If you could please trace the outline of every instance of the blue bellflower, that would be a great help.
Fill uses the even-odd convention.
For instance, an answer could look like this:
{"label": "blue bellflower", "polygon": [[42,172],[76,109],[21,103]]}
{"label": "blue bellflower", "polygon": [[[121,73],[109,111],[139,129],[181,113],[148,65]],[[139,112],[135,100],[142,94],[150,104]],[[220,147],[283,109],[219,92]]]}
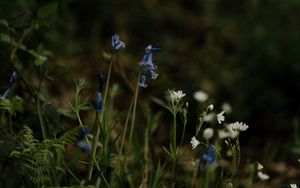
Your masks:
{"label": "blue bellflower", "polygon": [[90,153],[91,150],[91,146],[87,143],[85,141],[85,137],[90,133],[90,129],[88,128],[81,128],[79,131],[79,132],[76,142],[76,146],[82,150],[82,151],[86,153]]}
{"label": "blue bellflower", "polygon": [[18,77],[15,71],[14,71],[11,76],[9,82],[9,84],[12,84],[16,82],[18,78]]}
{"label": "blue bellflower", "polygon": [[217,163],[217,158],[215,150],[213,147],[209,147],[206,152],[202,157],[202,159],[199,165],[199,166],[202,171],[205,167],[207,165],[215,166]]}
{"label": "blue bellflower", "polygon": [[104,110],[102,98],[101,92],[97,91],[99,92],[96,92],[96,111],[99,112],[103,112]]}
{"label": "blue bellflower", "polygon": [[141,75],[140,79],[139,80],[139,84],[138,82],[139,86],[146,88],[147,86],[147,84],[145,84],[146,78],[146,76],[145,75]]}
{"label": "blue bellflower", "polygon": [[125,48],[125,43],[119,39],[119,35],[115,34],[116,35],[112,36],[112,48],[113,52],[116,52],[122,48]]}
{"label": "blue bellflower", "polygon": [[145,69],[145,73],[141,76],[139,83],[139,85],[142,87],[146,87],[147,85],[146,83],[145,85],[146,77],[147,76],[154,80],[158,77],[158,74],[154,71],[157,67],[157,66],[153,64],[153,52],[157,52],[161,51],[161,46],[159,45],[148,45],[145,50],[145,53],[142,59],[139,63],[139,65],[143,67]]}
{"label": "blue bellflower", "polygon": [[0,99],[6,99],[9,95],[11,90],[9,89],[11,88],[9,88],[5,90],[2,96],[0,96]]}

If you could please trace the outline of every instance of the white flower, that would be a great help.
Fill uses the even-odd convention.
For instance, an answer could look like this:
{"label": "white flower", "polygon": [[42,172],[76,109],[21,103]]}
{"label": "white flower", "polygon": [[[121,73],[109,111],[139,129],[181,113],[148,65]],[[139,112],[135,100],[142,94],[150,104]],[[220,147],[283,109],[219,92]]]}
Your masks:
{"label": "white flower", "polygon": [[219,130],[218,132],[218,136],[221,140],[222,139],[229,137],[229,135],[227,131],[223,130]]}
{"label": "white flower", "polygon": [[206,108],[210,111],[212,111],[214,107],[214,106],[215,105],[211,104]]}
{"label": "white flower", "polygon": [[222,110],[223,110],[227,113],[231,113],[232,109],[230,104],[226,102],[225,101],[222,105]]}
{"label": "white flower", "polygon": [[224,115],[223,115],[225,111],[223,111],[218,114],[217,115],[217,120],[219,124],[221,124],[223,120],[224,122],[225,118]]}
{"label": "white flower", "polygon": [[206,128],[203,132],[203,138],[206,140],[210,140],[208,139],[212,138],[213,134],[214,134],[214,130],[211,128]]}
{"label": "white flower", "polygon": [[192,148],[193,149],[194,149],[201,143],[194,137],[193,136],[191,140]]}
{"label": "white flower", "polygon": [[233,131],[238,132],[244,131],[248,129],[249,127],[249,126],[241,122],[234,122],[236,123],[232,123],[229,125]]}
{"label": "white flower", "polygon": [[171,100],[175,100],[178,101],[182,99],[186,94],[185,94],[180,90],[176,91],[171,91],[170,94]]}
{"label": "white flower", "polygon": [[260,171],[263,169],[263,165],[261,163],[257,162],[257,170]]}
{"label": "white flower", "polygon": [[193,96],[195,99],[196,100],[199,102],[204,102],[208,99],[209,95],[205,92],[200,90],[198,91],[196,91],[193,95]]}
{"label": "white flower", "polygon": [[293,188],[298,188],[296,184],[290,184],[290,187]]}
{"label": "white flower", "polygon": [[212,122],[215,116],[215,114],[213,113],[209,113],[204,116],[204,121],[207,122]]}
{"label": "white flower", "polygon": [[262,173],[264,172],[258,171],[257,174],[259,178],[259,179],[264,180],[266,180],[270,178],[270,176],[266,174]]}

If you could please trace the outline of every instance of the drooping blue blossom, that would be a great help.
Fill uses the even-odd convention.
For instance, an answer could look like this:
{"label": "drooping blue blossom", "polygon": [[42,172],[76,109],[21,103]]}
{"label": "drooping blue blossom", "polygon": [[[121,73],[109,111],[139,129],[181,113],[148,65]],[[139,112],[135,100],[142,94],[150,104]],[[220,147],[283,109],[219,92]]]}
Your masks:
{"label": "drooping blue blossom", "polygon": [[96,111],[99,112],[103,112],[104,110],[102,98],[102,96],[101,92],[97,91],[96,94]]}
{"label": "drooping blue blossom", "polygon": [[147,75],[149,75],[151,79],[155,80],[158,76],[158,74],[152,70],[148,70],[147,73]]}
{"label": "drooping blue blossom", "polygon": [[82,151],[86,153],[90,153],[91,150],[91,146],[82,140],[83,141],[78,141],[76,142],[76,146],[82,150]]}
{"label": "drooping blue blossom", "polygon": [[88,128],[80,128],[79,133],[77,137],[77,141],[83,140],[90,132],[90,129]]}
{"label": "drooping blue blossom", "polygon": [[150,78],[155,80],[158,76],[158,74],[154,71],[157,67],[153,62],[154,60],[152,52],[157,52],[161,51],[161,46],[159,45],[148,45],[145,50],[145,53],[142,59],[139,63],[140,66],[144,68],[145,71],[144,76],[142,75],[139,82],[140,82],[139,84],[141,87],[148,86],[143,82],[147,79],[146,78],[145,76],[149,76]]}
{"label": "drooping blue blossom", "polygon": [[146,76],[145,75],[141,75],[140,79],[139,80],[139,84],[138,82],[139,86],[146,88],[147,86],[147,84],[145,84],[146,78]]}
{"label": "drooping blue blossom", "polygon": [[88,128],[81,128],[79,131],[76,142],[76,146],[83,151],[87,153],[88,153],[91,151],[91,147],[87,142],[86,144],[86,139],[85,141],[87,135],[90,133],[90,129]]}
{"label": "drooping blue blossom", "polygon": [[16,82],[18,78],[18,76],[16,72],[14,71],[11,76],[9,82],[9,84],[12,84]]}
{"label": "drooping blue blossom", "polygon": [[119,39],[119,35],[116,34],[112,36],[112,48],[113,52],[116,52],[122,48],[125,48],[125,43]]}
{"label": "drooping blue blossom", "polygon": [[6,89],[2,95],[1,94],[0,99],[6,99],[9,95],[11,91],[9,87],[8,89]]}
{"label": "drooping blue blossom", "polygon": [[205,154],[202,157],[202,159],[199,165],[200,169],[203,170],[207,165],[214,166],[217,164],[217,159],[216,152],[214,148],[210,146],[207,150]]}

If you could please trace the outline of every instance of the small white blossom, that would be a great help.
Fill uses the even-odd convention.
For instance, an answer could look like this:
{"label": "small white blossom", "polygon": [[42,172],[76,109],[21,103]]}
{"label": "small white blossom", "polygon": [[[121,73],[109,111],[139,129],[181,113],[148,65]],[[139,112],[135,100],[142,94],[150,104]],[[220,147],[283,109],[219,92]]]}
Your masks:
{"label": "small white blossom", "polygon": [[229,103],[225,102],[222,104],[222,110],[223,110],[227,113],[231,113],[232,109],[231,105]]}
{"label": "small white blossom", "polygon": [[182,99],[186,94],[185,94],[180,90],[176,91],[171,91],[170,94],[171,100],[173,100],[178,101]]}
{"label": "small white blossom", "polygon": [[261,163],[257,162],[257,170],[260,171],[263,169],[263,165]]}
{"label": "small white blossom", "polygon": [[212,104],[210,105],[206,108],[210,111],[212,111],[214,107],[214,105]]}
{"label": "small white blossom", "polygon": [[195,99],[196,100],[199,102],[204,102],[208,99],[209,95],[205,92],[200,90],[198,91],[196,91],[193,96]]}
{"label": "small white blossom", "polygon": [[297,188],[299,187],[295,184],[290,184],[290,187],[293,188]]}
{"label": "small white blossom", "polygon": [[266,180],[270,178],[270,176],[266,174],[262,173],[264,172],[258,171],[257,174],[260,180]]}
{"label": "small white blossom", "polygon": [[215,114],[213,113],[209,113],[204,116],[204,121],[207,122],[212,122],[215,117]]}
{"label": "small white blossom", "polygon": [[193,136],[191,140],[192,148],[193,149],[194,149],[201,143],[194,137]]}
{"label": "small white blossom", "polygon": [[223,111],[218,114],[217,115],[217,120],[219,124],[221,124],[223,120],[224,122],[225,118],[224,115],[223,115],[225,111]]}
{"label": "small white blossom", "polygon": [[249,126],[241,122],[234,122],[236,123],[232,123],[229,125],[233,131],[238,132],[244,131],[248,129],[249,127]]}
{"label": "small white blossom", "polygon": [[210,140],[208,139],[212,138],[213,134],[214,134],[214,130],[211,128],[206,128],[203,132],[203,138],[206,140]]}

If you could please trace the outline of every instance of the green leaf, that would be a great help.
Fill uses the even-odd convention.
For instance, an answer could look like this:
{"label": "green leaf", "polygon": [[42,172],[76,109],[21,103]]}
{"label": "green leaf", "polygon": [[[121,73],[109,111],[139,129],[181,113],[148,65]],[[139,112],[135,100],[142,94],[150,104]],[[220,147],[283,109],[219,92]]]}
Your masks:
{"label": "green leaf", "polygon": [[75,120],[76,118],[76,114],[72,111],[68,111],[64,109],[60,108],[59,109],[58,107],[57,112],[65,116]]}
{"label": "green leaf", "polygon": [[38,55],[34,62],[34,64],[38,66],[43,64],[47,61],[47,57],[46,57],[42,55]]}
{"label": "green leaf", "polygon": [[55,2],[56,3],[51,3],[46,5],[42,7],[38,10],[38,15],[37,13],[38,20],[42,20],[50,16],[54,15],[57,9],[58,4]]}

